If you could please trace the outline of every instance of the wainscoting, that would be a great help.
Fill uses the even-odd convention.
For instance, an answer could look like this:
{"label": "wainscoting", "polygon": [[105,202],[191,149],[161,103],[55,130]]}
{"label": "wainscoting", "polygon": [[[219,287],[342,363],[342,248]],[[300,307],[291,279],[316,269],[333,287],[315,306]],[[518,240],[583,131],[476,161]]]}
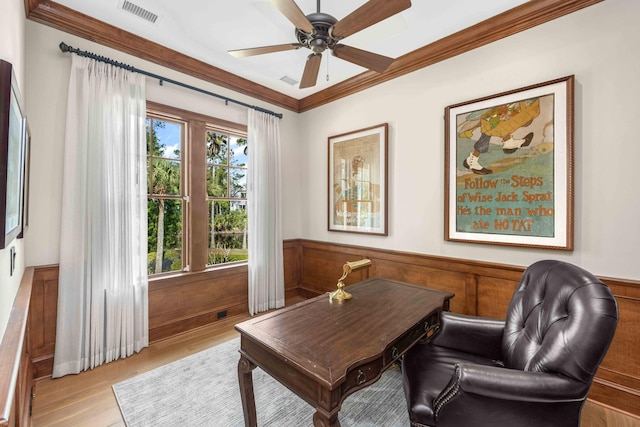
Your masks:
{"label": "wainscoting", "polygon": [[[451,302],[451,311],[482,316],[504,318],[509,301],[526,266],[518,266],[489,263],[305,240],[289,240],[284,242],[285,280],[286,297],[290,298],[296,296],[310,297],[334,290],[344,263],[367,257],[373,261],[370,269],[352,273],[347,279],[347,285],[369,277],[380,276],[425,286],[452,291],[457,295]],[[150,282],[149,307],[150,340],[157,341],[217,321],[224,311],[229,316],[247,311],[247,266],[241,266],[200,273],[191,273],[155,281]],[[640,418],[640,342],[636,330],[640,322],[640,282],[601,277],[603,281],[612,289],[618,301],[620,312],[620,322],[613,342],[591,388],[590,399]],[[30,309],[30,325],[29,342],[35,379],[51,375],[55,334],[58,266],[46,266],[35,268]]]}
{"label": "wainscoting", "polygon": [[30,425],[33,379],[33,371],[28,337],[29,333],[29,308],[34,272],[34,268],[27,268],[24,273],[11,310],[6,330],[0,344],[0,427],[18,427]]}
{"label": "wainscoting", "polygon": [[[504,319],[510,299],[526,266],[503,265],[369,248],[302,240],[298,241],[300,262],[303,267],[299,289],[304,294],[319,294],[333,289],[344,262],[365,258],[373,260],[368,273],[350,275],[347,283],[353,283],[369,276],[380,276],[434,288],[453,291],[456,295],[451,302],[451,310],[460,313]],[[637,332],[640,321],[640,282],[600,277],[612,290],[618,302],[620,315],[619,323],[613,342],[597,374],[589,395],[590,399],[628,413],[640,417],[640,339]]]}
{"label": "wainscoting", "polygon": [[[248,312],[247,279],[247,265],[242,265],[201,272],[197,272],[152,279],[149,284],[149,326],[150,342],[155,342],[195,328],[209,324],[225,317]],[[52,375],[55,343],[58,288],[58,265],[36,267],[33,279],[33,287],[30,307],[31,319],[30,345],[34,369],[34,377],[38,379]],[[285,263],[285,290],[287,298],[299,295],[298,289],[300,266],[298,241],[285,241],[283,246]]]}

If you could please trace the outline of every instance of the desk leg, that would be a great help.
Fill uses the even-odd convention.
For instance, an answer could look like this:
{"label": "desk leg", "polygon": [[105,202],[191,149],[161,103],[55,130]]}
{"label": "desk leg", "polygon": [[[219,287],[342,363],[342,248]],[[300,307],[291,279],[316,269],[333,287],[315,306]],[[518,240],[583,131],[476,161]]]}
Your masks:
{"label": "desk leg", "polygon": [[238,376],[240,392],[245,422],[245,427],[257,427],[257,422],[254,393],[253,388],[252,371],[256,366],[242,355],[241,356],[238,365]]}
{"label": "desk leg", "polygon": [[313,423],[314,427],[342,427],[338,419],[338,413],[337,411],[332,415],[327,414],[325,411],[319,408],[316,408],[316,411],[313,416]]}

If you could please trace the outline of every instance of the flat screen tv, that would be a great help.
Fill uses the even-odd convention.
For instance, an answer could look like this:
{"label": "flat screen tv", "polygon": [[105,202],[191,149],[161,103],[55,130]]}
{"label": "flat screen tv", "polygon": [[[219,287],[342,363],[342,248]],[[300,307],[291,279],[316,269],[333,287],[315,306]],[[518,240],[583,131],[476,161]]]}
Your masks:
{"label": "flat screen tv", "polygon": [[24,161],[24,154],[25,138],[23,114],[20,103],[21,99],[12,65],[8,62],[0,60],[0,250],[5,248],[19,235],[22,230],[23,215]]}

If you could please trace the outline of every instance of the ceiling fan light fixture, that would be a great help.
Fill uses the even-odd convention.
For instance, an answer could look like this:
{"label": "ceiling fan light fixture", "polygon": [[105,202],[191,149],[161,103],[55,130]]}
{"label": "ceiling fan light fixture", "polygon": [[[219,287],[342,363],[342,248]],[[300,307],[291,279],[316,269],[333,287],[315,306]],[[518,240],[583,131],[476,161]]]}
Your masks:
{"label": "ceiling fan light fixture", "polygon": [[316,39],[312,39],[309,43],[309,48],[315,53],[321,53],[327,49],[328,45],[327,41],[321,38],[314,38]]}
{"label": "ceiling fan light fixture", "polygon": [[384,72],[392,63],[394,59],[385,56],[344,45],[339,44],[340,40],[390,17],[411,6],[411,0],[369,0],[360,7],[340,20],[328,14],[320,12],[320,1],[317,2],[317,12],[305,15],[294,0],[270,0],[289,21],[294,24],[297,43],[228,51],[234,56],[239,57],[255,55],[305,47],[312,51],[307,59],[299,87],[301,89],[315,86],[324,50],[329,50],[336,57],[379,73]]}

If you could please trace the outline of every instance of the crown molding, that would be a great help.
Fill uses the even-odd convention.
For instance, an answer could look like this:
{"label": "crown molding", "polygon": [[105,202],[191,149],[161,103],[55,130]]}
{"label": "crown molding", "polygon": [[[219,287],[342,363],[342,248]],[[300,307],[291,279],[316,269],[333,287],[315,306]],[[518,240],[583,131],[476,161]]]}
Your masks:
{"label": "crown molding", "polygon": [[44,0],[24,0],[26,17],[31,20],[140,58],[214,84],[252,97],[295,112],[298,112],[298,100],[286,95],[233,74],[141,37],[108,24],[52,1]]}
{"label": "crown molding", "polygon": [[316,93],[299,100],[190,57],[181,53],[110,25],[49,0],[24,0],[26,17],[31,20],[149,61],[294,112],[304,112],[458,55],[601,2],[605,0],[531,0],[521,5],[397,58],[386,72],[380,73],[367,71]]}
{"label": "crown molding", "polygon": [[367,71],[300,100],[299,111],[304,112],[412,72],[464,53],[555,19],[595,4],[605,0],[531,0],[523,4],[416,50],[397,58],[386,72],[380,74],[371,71]]}

